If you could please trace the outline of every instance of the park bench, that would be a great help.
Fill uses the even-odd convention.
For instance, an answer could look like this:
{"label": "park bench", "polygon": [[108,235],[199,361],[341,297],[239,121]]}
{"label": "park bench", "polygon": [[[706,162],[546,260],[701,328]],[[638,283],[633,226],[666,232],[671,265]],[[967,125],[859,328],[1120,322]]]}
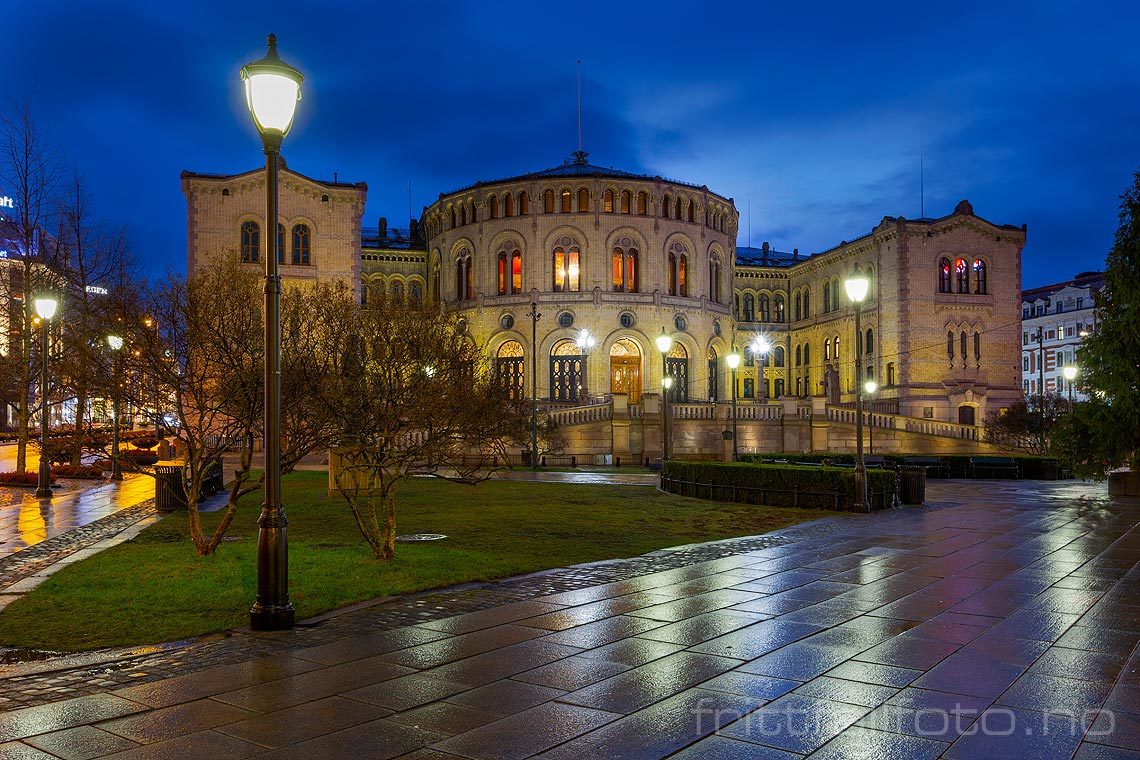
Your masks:
{"label": "park bench", "polygon": [[967,472],[968,477],[975,478],[991,477],[995,478],[1005,476],[1020,480],[1020,469],[1015,459],[1007,457],[994,457],[978,456],[969,458]]}
{"label": "park bench", "polygon": [[910,456],[902,458],[902,466],[920,466],[926,468],[927,477],[933,478],[937,477],[942,478],[950,478],[950,469],[942,458],[931,456]]}
{"label": "park bench", "polygon": [[864,456],[864,463],[867,468],[883,468],[885,464],[885,458],[882,456],[874,455]]}

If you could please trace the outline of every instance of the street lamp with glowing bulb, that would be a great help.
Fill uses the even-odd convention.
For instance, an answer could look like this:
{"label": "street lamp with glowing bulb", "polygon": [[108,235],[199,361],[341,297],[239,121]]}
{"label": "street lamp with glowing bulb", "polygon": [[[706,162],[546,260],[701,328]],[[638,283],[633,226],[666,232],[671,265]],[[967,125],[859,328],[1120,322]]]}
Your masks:
{"label": "street lamp with glowing bulb", "polygon": [[[864,390],[866,395],[869,399],[873,398],[878,389],[878,385],[876,381],[872,379],[868,379],[864,384]],[[868,417],[869,454],[874,455],[873,444],[873,419]],[[873,406],[871,413],[873,415]]]}
{"label": "street lamp with glowing bulb", "polygon": [[48,435],[50,416],[50,407],[48,401],[48,359],[50,351],[50,337],[49,328],[51,320],[55,315],[59,304],[57,296],[50,293],[42,293],[35,296],[33,301],[35,310],[43,327],[41,352],[42,358],[40,390],[41,402],[41,434],[37,492],[36,498],[51,498],[53,494],[50,484],[50,457],[48,451]]}
{"label": "street lamp with glowing bulb", "polygon": [[672,347],[673,341],[672,337],[665,332],[663,327],[661,334],[655,340],[656,345],[662,356],[662,365],[663,377],[662,381],[663,391],[662,429],[663,427],[662,457],[663,461],[669,458],[671,428],[670,411],[670,394],[674,379],[669,375],[667,365],[667,356]]}
{"label": "street lamp with glowing bulb", "polygon": [[584,400],[588,400],[588,356],[590,349],[596,345],[596,339],[591,335],[587,329],[582,329],[575,340],[575,343],[582,353],[582,365],[580,373],[580,401]]}
{"label": "street lamp with glowing bulb", "polygon": [[301,97],[302,73],[278,58],[276,35],[269,34],[267,56],[241,68],[240,77],[245,86],[246,102],[261,138],[266,159],[266,206],[265,317],[264,500],[258,521],[257,578],[256,600],[250,612],[250,625],[255,630],[279,630],[293,628],[294,610],[288,594],[288,553],[285,515],[281,499],[280,299],[281,283],[278,268],[278,238],[274,231],[278,218],[278,180],[280,148],[293,123],[297,103]]}
{"label": "street lamp with glowing bulb", "polygon": [[856,447],[855,490],[856,508],[863,511],[869,511],[867,492],[866,470],[863,455],[863,386],[861,382],[862,370],[862,350],[861,305],[867,296],[870,283],[868,278],[856,267],[851,277],[847,278],[844,283],[847,296],[854,306],[854,319],[856,355],[854,372],[856,395]]}
{"label": "street lamp with glowing bulb", "polygon": [[768,390],[766,370],[767,363],[770,359],[771,344],[764,335],[757,335],[750,344],[754,356],[758,357],[757,365],[759,378],[758,383],[762,389],[761,399],[765,401],[768,399]]}
{"label": "street lamp with glowing bulb", "polygon": [[1068,389],[1068,394],[1069,410],[1072,414],[1073,406],[1073,384],[1078,374],[1078,367],[1071,365],[1063,367],[1063,375],[1067,381]]}
{"label": "street lamp with glowing bulb", "polygon": [[118,335],[108,335],[106,339],[108,345],[114,354],[112,378],[113,388],[112,412],[113,422],[112,458],[112,480],[123,480],[120,457],[120,387],[121,383],[120,362],[120,352],[124,344],[123,338]]}
{"label": "street lamp with glowing bulb", "polygon": [[731,375],[732,425],[733,461],[738,461],[739,455],[737,436],[737,421],[738,417],[737,406],[737,371],[741,362],[741,355],[734,350],[727,355],[725,361],[731,371]]}

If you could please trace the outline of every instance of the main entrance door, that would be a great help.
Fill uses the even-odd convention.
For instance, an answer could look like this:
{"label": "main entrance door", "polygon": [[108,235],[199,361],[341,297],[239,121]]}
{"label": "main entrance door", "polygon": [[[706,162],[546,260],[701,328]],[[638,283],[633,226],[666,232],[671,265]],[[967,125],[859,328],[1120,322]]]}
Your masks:
{"label": "main entrance door", "polygon": [[632,341],[624,338],[617,341],[610,350],[611,394],[623,393],[627,395],[629,403],[636,403],[640,401],[641,387],[641,359],[639,347]]}
{"label": "main entrance door", "polygon": [[582,398],[582,382],[585,369],[585,358],[574,342],[569,340],[563,340],[553,347],[550,358],[550,401],[577,402]]}

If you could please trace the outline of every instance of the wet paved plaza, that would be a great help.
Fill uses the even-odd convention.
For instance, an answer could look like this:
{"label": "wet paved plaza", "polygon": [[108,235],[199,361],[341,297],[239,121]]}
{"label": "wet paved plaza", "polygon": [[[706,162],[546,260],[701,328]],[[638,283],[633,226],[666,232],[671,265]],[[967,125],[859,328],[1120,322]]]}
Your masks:
{"label": "wet paved plaza", "polygon": [[[82,696],[0,714],[0,756],[18,758],[302,757],[307,758],[793,758],[1140,758],[1140,503],[1109,502],[1101,486],[1030,482],[936,483],[929,488],[930,507],[826,520],[782,531],[764,542],[727,542],[723,551],[693,550],[562,571],[551,579],[578,575],[589,583],[543,589],[541,577],[472,590],[506,602],[452,615],[442,602],[412,622],[400,617],[407,602],[373,605],[286,634],[240,635],[228,639],[229,661],[202,670],[188,651],[166,669],[173,677],[88,689]],[[508,589],[525,586],[530,592],[512,597]]]}

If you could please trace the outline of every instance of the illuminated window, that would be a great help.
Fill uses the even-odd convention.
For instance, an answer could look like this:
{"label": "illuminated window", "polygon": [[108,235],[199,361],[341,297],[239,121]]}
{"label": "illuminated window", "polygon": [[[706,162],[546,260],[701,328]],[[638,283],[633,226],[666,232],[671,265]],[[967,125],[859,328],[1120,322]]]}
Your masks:
{"label": "illuminated window", "polygon": [[984,261],[980,259],[975,259],[973,263],[975,286],[974,292],[977,294],[987,294],[987,276],[986,265]]}
{"label": "illuminated window", "polygon": [[580,252],[577,246],[559,246],[554,249],[553,254],[554,281],[553,286],[554,292],[575,292],[580,290]]}
{"label": "illuminated window", "polygon": [[511,256],[511,290],[512,294],[522,293],[522,274],[521,251],[515,249]]}
{"label": "illuminated window", "polygon": [[506,251],[500,251],[497,257],[497,271],[498,295],[504,295],[508,293],[508,256]]}
{"label": "illuminated window", "polygon": [[613,213],[614,209],[614,194],[611,188],[604,191],[603,202],[603,211],[606,213]]}
{"label": "illuminated window", "polygon": [[561,213],[571,213],[571,203],[572,195],[570,189],[564,189],[561,194]]}
{"label": "illuminated window", "polygon": [[504,217],[510,217],[514,216],[514,196],[508,193],[504,199]]}
{"label": "illuminated window", "polygon": [[547,190],[544,194],[544,213],[554,213],[554,194],[552,190]]}
{"label": "illuminated window", "polygon": [[456,259],[456,301],[474,300],[472,256],[468,249],[461,249]]}
{"label": "illuminated window", "polygon": [[752,294],[745,294],[743,301],[743,321],[750,322],[755,321],[754,306],[754,300]]}
{"label": "illuminated window", "polygon": [[578,191],[578,211],[581,213],[585,213],[589,212],[589,191],[585,188],[583,188]]}
{"label": "illuminated window", "polygon": [[291,258],[294,265],[308,265],[311,263],[310,256],[311,253],[310,246],[311,237],[309,227],[304,224],[298,224],[293,227],[292,234],[292,254]]}
{"label": "illuminated window", "polygon": [[783,323],[785,320],[785,301],[783,295],[777,295],[775,298],[775,316],[774,321],[778,323]]}
{"label": "illuminated window", "polygon": [[524,216],[530,214],[529,205],[529,197],[526,191],[522,191],[519,195],[519,214]]}
{"label": "illuminated window", "polygon": [[250,221],[246,221],[241,226],[240,249],[242,262],[257,262],[259,259],[260,237],[260,231],[259,226],[256,222]]}
{"label": "illuminated window", "polygon": [[631,210],[631,192],[625,189],[621,194],[620,199],[621,205],[620,209],[622,214],[629,214]]}
{"label": "illuminated window", "polygon": [[969,272],[966,260],[963,258],[956,258],[954,265],[956,288],[956,292],[960,294],[966,294],[970,293],[969,282]]}
{"label": "illuminated window", "polygon": [[759,316],[760,321],[765,322],[769,322],[771,317],[770,310],[770,301],[768,295],[761,295],[758,300]]}

